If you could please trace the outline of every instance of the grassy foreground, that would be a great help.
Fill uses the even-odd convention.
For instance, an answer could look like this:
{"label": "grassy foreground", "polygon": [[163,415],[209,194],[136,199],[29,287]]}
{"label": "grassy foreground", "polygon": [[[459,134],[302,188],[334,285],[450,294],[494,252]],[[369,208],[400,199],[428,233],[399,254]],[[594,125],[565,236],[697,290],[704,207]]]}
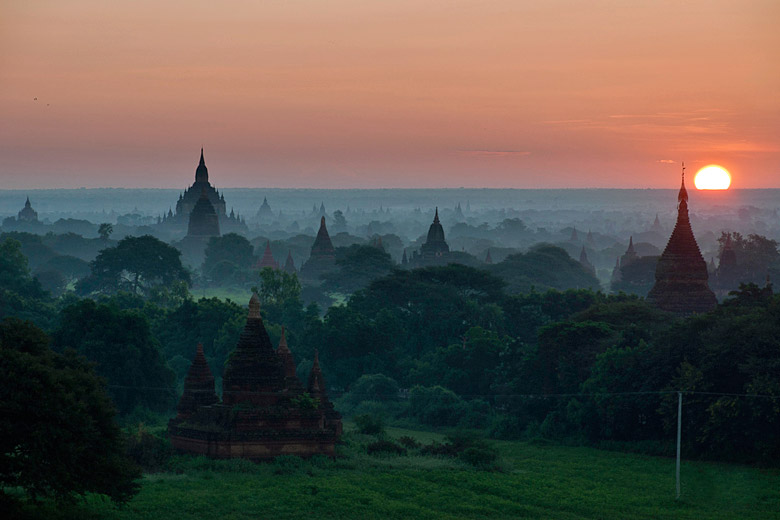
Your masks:
{"label": "grassy foreground", "polygon": [[[535,518],[544,519],[757,519],[780,518],[780,472],[713,463],[685,462],[682,467],[683,496],[675,501],[674,460],[638,455],[524,442],[495,442],[500,454],[500,471],[479,471],[455,459],[416,455],[375,457],[365,454],[365,446],[373,438],[350,432],[343,450],[345,456],[335,461],[319,458],[309,461],[291,458],[268,464],[183,457],[174,459],[172,472],[145,476],[140,494],[121,509],[95,496],[69,508],[47,507],[36,512],[34,517],[61,518],[151,519],[156,520],[209,518],[232,519],[346,519],[387,519]],[[436,434],[391,428],[387,432],[392,439],[406,434],[426,443],[438,438]]]}

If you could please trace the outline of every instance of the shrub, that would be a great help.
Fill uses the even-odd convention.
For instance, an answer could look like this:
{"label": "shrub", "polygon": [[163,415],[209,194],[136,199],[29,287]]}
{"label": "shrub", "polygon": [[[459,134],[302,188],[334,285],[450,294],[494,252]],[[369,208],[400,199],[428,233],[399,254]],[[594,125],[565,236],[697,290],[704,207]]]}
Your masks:
{"label": "shrub", "polygon": [[440,386],[424,387],[418,385],[412,388],[409,395],[409,413],[422,423],[437,426],[454,426],[460,421],[463,403],[461,398],[451,391]]}
{"label": "shrub", "polygon": [[397,440],[401,445],[408,449],[416,449],[420,447],[420,443],[412,437],[408,436],[402,436]]}
{"label": "shrub", "polygon": [[350,391],[346,394],[344,398],[349,404],[356,405],[363,401],[376,401],[380,402],[393,401],[398,399],[399,386],[395,380],[382,374],[367,374],[361,376],[355,383],[351,385]]}
{"label": "shrub", "polygon": [[372,443],[367,446],[367,453],[370,455],[386,454],[397,455],[405,455],[407,450],[403,447],[391,441],[385,440],[379,440]]}
{"label": "shrub", "polygon": [[459,459],[475,467],[482,468],[492,468],[496,461],[498,456],[497,452],[494,448],[487,446],[472,446],[462,451],[458,456]]}
{"label": "shrub", "polygon": [[292,455],[282,455],[277,457],[273,460],[274,474],[281,475],[291,475],[299,473],[304,469],[305,461],[299,457]]}
{"label": "shrub", "polygon": [[137,430],[126,435],[126,453],[130,459],[146,471],[154,472],[159,471],[165,467],[171,457],[172,451],[169,440],[152,434],[145,429],[143,424],[139,424]]}
{"label": "shrub", "polygon": [[384,433],[384,424],[383,420],[380,416],[367,414],[364,414],[353,417],[359,432],[364,434],[373,435],[380,435]]}

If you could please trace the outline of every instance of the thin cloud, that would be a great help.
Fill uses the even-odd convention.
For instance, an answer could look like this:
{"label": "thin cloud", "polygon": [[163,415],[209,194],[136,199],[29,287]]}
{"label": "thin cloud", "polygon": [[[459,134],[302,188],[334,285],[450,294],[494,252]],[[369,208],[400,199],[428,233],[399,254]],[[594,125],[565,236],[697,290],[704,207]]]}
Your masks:
{"label": "thin cloud", "polygon": [[657,161],[659,163],[671,164],[675,164],[678,162],[674,160],[664,159],[662,159]]}
{"label": "thin cloud", "polygon": [[465,156],[474,157],[498,157],[521,156],[527,156],[531,154],[531,151],[508,150],[459,150],[458,153]]}

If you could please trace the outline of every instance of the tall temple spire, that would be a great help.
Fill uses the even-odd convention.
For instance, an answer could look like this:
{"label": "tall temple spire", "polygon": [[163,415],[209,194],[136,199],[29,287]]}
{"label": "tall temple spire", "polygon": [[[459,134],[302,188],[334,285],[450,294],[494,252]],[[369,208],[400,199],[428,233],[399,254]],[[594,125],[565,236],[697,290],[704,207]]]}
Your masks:
{"label": "tall temple spire", "polygon": [[684,182],[685,170],[684,161],[682,164],[681,187],[678,196],[678,203],[682,203],[684,201],[686,204],[686,211],[687,213],[687,208],[688,194]]}
{"label": "tall temple spire", "polygon": [[215,392],[215,381],[205,357],[202,343],[198,343],[195,356],[186,376],[184,382],[183,394],[177,407],[178,415],[179,418],[185,418],[190,416],[196,411],[199,406],[206,406],[214,404],[218,402],[218,398]]}
{"label": "tall temple spire", "polygon": [[681,188],[678,197],[678,215],[676,223],[667,245],[658,261],[655,274],[656,282],[648,294],[648,300],[656,304],[659,308],[683,315],[709,311],[717,305],[717,299],[707,283],[708,277],[707,265],[702,256],[692,230],[688,212],[688,196],[684,183],[685,168],[683,163]]}
{"label": "tall temple spire", "polygon": [[200,156],[199,163],[196,169],[196,175],[195,182],[203,182],[208,183],[208,169],[205,164],[204,153],[203,148],[201,148],[201,152]]}
{"label": "tall temple spire", "polygon": [[436,207],[435,210],[435,214],[433,222],[435,224],[439,224],[440,222],[438,214],[438,207]]}

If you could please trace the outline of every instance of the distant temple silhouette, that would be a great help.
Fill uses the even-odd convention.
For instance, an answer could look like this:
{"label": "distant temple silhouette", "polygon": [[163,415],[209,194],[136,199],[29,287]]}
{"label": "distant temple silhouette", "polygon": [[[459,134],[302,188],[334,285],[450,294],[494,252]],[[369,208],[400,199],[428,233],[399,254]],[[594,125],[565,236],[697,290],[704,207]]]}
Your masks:
{"label": "distant temple silhouette", "polygon": [[207,238],[220,236],[220,232],[219,219],[216,211],[211,201],[208,196],[206,188],[203,187],[200,197],[189,215],[187,237],[198,238]]}
{"label": "distant temple silhouette", "polygon": [[[335,250],[327,230],[326,225],[325,216],[322,215],[319,230],[311,249],[310,257],[301,267],[300,274],[303,279],[314,282],[319,282],[321,279],[321,275],[331,270],[335,267]],[[324,213],[324,204],[321,209]]]}
{"label": "distant temple silhouette", "polygon": [[38,222],[38,215],[36,211],[32,208],[31,203],[28,196],[24,206],[18,213],[17,219],[21,222]]}
{"label": "distant temple silhouette", "polygon": [[222,458],[270,459],[282,455],[310,456],[317,454],[335,456],[335,445],[343,431],[341,417],[328,398],[317,352],[305,388],[297,376],[295,362],[287,344],[284,329],[277,350],[273,349],[261,317],[259,297],[253,293],[244,330],[224,369],[221,402],[215,391],[214,379],[200,344],[184,383],[184,389],[177,408],[177,416],[169,422],[168,431],[172,446],[177,451]]}
{"label": "distant temple silhouette", "polygon": [[439,218],[438,207],[435,210],[434,219],[428,230],[426,240],[421,247],[419,252],[414,251],[411,257],[408,261],[410,267],[418,267],[428,265],[442,265],[448,262],[450,255],[450,249],[445,239],[445,234]]}
{"label": "distant temple silhouette", "polygon": [[247,228],[245,221],[231,209],[230,213],[226,214],[226,202],[224,196],[210,183],[208,169],[205,163],[203,147],[201,149],[200,158],[195,174],[195,182],[180,195],[175,207],[175,212],[169,209],[168,213],[163,215],[160,221],[160,225],[177,230],[183,231],[187,227],[189,236],[189,226],[190,216],[197,206],[204,194],[210,203],[217,218],[218,224],[223,233],[236,232],[245,232]]}
{"label": "distant temple silhouette", "polygon": [[660,308],[681,315],[706,312],[714,308],[718,304],[715,295],[708,285],[708,270],[692,231],[688,210],[688,195],[684,182],[685,168],[683,164],[681,187],[678,196],[678,214],[676,223],[667,245],[658,261],[655,274],[655,284],[648,294],[648,300]]}

